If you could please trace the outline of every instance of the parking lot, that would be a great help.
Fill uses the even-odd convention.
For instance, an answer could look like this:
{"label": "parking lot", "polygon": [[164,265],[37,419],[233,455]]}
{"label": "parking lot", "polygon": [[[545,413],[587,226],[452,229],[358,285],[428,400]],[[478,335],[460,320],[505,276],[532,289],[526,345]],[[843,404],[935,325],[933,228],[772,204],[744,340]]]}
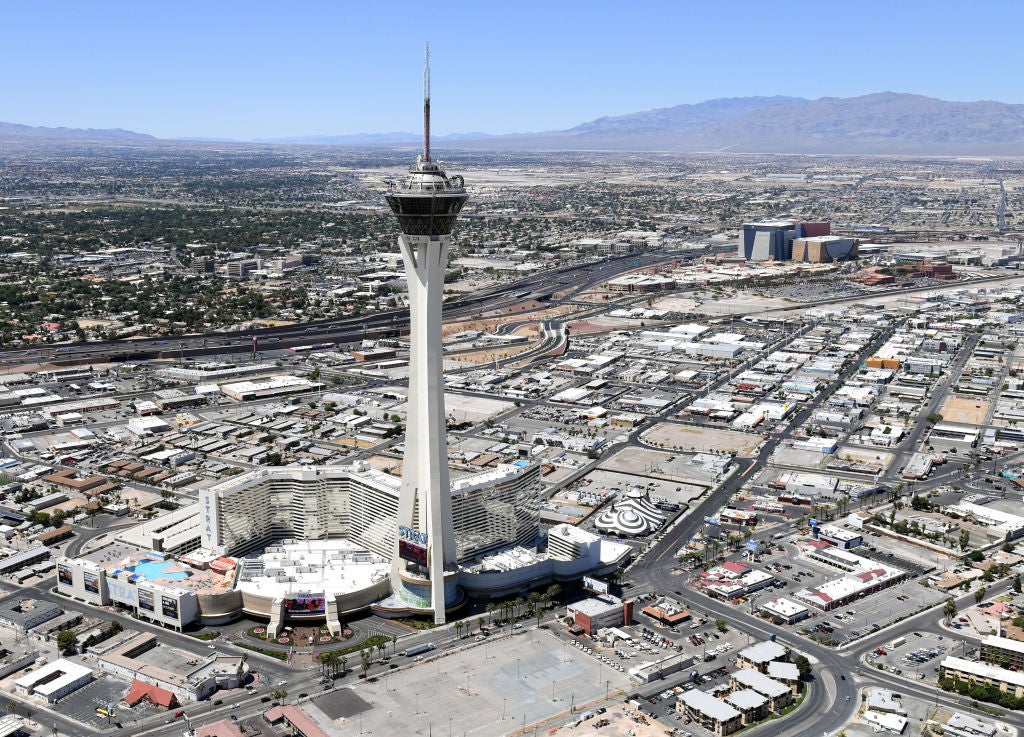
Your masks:
{"label": "parking lot", "polygon": [[915,632],[908,635],[896,637],[865,656],[865,660],[868,666],[887,670],[892,673],[909,679],[934,683],[937,678],[938,665],[946,655],[955,655],[960,658],[965,648],[965,642],[954,640],[947,635],[925,632]]}
{"label": "parking lot", "polygon": [[[827,612],[808,606],[811,616],[793,625],[793,630],[827,644],[838,644],[856,639],[944,600],[945,595],[936,589],[925,587],[913,579],[900,585],[898,591],[884,590],[857,600],[846,606]],[[752,603],[750,597],[738,602],[737,606],[756,609],[758,600],[785,597],[798,602],[793,595],[802,589],[811,589],[843,575],[843,571],[816,562],[800,556],[797,546],[788,540],[775,541],[773,549],[761,556],[754,566],[775,576],[777,584],[754,593]],[[850,551],[888,565],[903,568],[907,562],[860,546]],[[917,566],[908,565],[910,576],[918,575],[923,569]]]}
{"label": "parking lot", "polygon": [[128,690],[128,683],[108,676],[102,675],[100,677],[83,687],[60,699],[56,706],[62,715],[97,728],[108,726],[108,718],[98,714],[96,709],[112,707],[115,716],[109,719],[110,726],[119,724],[126,728],[144,722],[152,726],[164,720],[169,715],[165,710],[143,702],[133,708],[123,708],[118,704]]}
{"label": "parking lot", "polygon": [[361,720],[360,731],[380,735],[424,733],[433,727],[443,734],[448,727],[453,734],[478,735],[507,734],[551,719],[553,726],[568,721],[570,705],[577,711],[623,694],[630,685],[626,675],[567,644],[563,646],[546,630],[499,639],[491,639],[457,653],[428,660],[417,667],[388,674],[360,688],[361,697],[375,705],[374,709],[338,721],[350,727]]}

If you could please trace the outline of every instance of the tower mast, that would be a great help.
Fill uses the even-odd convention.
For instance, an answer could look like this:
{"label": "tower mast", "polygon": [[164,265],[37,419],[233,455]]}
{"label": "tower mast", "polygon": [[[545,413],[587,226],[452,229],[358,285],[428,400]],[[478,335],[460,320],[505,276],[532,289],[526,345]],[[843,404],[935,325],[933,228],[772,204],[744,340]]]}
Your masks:
{"label": "tower mast", "polygon": [[424,117],[424,161],[429,162],[430,160],[430,78],[429,55],[429,42],[427,42],[425,50],[424,89],[423,115]]}
{"label": "tower mast", "polygon": [[430,160],[429,113],[430,99],[429,46],[424,69],[424,150],[413,165],[406,180],[384,196],[402,231],[398,240],[406,273],[410,310],[410,339],[408,411],[402,476],[397,513],[398,533],[392,567],[391,585],[395,597],[412,609],[432,610],[436,624],[445,622],[446,606],[457,602],[458,557],[454,528],[448,460],[443,375],[442,310],[445,271],[452,230],[460,211],[468,198],[461,177],[449,178],[437,163]]}

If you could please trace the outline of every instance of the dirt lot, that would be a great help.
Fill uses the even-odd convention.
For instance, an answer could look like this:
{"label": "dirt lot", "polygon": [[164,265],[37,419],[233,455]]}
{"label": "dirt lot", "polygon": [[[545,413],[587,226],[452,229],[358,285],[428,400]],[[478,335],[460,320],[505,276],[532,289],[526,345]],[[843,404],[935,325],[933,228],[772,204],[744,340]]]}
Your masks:
{"label": "dirt lot", "polygon": [[736,451],[738,455],[745,456],[752,454],[764,440],[759,436],[729,430],[714,428],[702,428],[672,423],[658,423],[642,435],[645,442],[651,443],[674,449],[691,449],[704,452],[729,452]]}
{"label": "dirt lot", "polygon": [[972,397],[949,396],[939,411],[945,422],[973,424],[975,425],[984,424],[990,404],[987,400]]}

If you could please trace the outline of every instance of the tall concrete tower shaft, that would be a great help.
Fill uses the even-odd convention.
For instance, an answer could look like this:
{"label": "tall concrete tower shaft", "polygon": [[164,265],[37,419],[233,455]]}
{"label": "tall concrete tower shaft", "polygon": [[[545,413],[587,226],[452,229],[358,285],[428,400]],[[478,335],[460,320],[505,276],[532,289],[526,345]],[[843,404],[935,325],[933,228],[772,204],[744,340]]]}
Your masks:
{"label": "tall concrete tower shaft", "polygon": [[[426,608],[427,588],[436,623],[445,622],[445,603],[454,593],[456,557],[448,466],[442,354],[442,296],[451,232],[459,212],[468,198],[459,176],[449,179],[439,165],[429,159],[429,65],[425,71],[424,128],[424,154],[417,159],[405,181],[385,196],[403,231],[399,239],[407,280],[411,317],[408,410],[403,470],[398,509],[399,539],[392,568],[392,586],[396,595],[417,607]],[[426,549],[426,561],[416,560],[416,545]],[[446,595],[446,573],[449,583]]]}

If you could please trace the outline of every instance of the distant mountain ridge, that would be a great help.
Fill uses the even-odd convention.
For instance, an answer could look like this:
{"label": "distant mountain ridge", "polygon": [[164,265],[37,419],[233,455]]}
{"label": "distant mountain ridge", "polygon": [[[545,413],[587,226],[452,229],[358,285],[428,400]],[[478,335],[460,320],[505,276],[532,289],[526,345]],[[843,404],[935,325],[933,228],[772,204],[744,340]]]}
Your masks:
{"label": "distant mountain ridge", "polygon": [[698,152],[703,151],[725,151],[759,153],[884,154],[942,155],[978,154],[995,155],[1024,155],[1024,106],[991,101],[953,102],[917,95],[886,92],[848,98],[827,97],[814,100],[786,97],[729,98],[598,119],[565,131],[517,136],[496,136],[480,142],[463,142],[459,147],[498,149],[613,150]]}
{"label": "distant mountain ridge", "polygon": [[[436,142],[452,149],[475,150],[573,151],[580,150],[770,153],[912,155],[1024,155],[1024,105],[993,101],[953,102],[912,94],[885,92],[848,98],[826,97],[815,100],[784,96],[725,98],[590,120],[567,130],[503,135],[464,133],[435,137]],[[419,133],[393,132],[261,139],[261,143],[363,146],[383,147],[417,145],[422,140]],[[0,139],[57,138],[148,141],[155,137],[123,130],[87,130],[68,128],[36,128],[0,122]]]}
{"label": "distant mountain ridge", "polygon": [[37,127],[12,123],[0,122],[0,140],[15,139],[94,140],[151,141],[159,140],[154,136],[117,128],[113,129],[86,129],[62,127]]}

